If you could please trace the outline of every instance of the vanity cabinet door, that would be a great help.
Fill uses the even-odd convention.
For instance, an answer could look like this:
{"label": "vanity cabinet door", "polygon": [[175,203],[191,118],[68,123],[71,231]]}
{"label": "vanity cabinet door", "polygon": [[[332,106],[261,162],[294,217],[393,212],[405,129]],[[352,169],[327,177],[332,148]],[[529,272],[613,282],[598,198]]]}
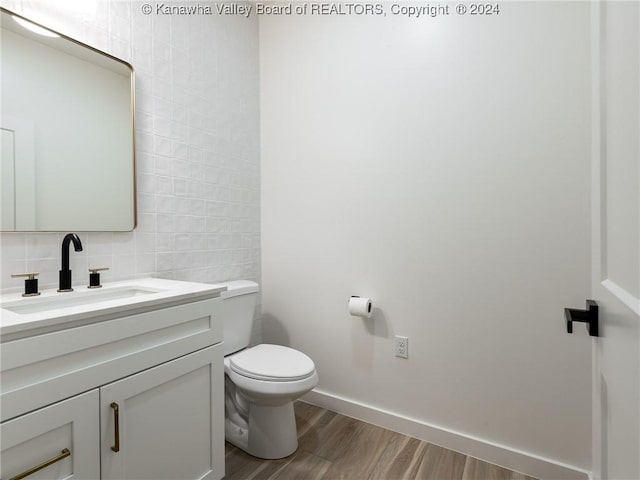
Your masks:
{"label": "vanity cabinet door", "polygon": [[[2,479],[25,478],[29,480],[44,479],[50,480],[55,479],[98,479],[100,475],[99,414],[99,393],[96,389],[4,422],[0,426],[0,434],[2,450],[0,457],[0,475]],[[50,464],[40,469],[36,468],[50,462]],[[33,472],[26,476],[20,476],[29,472]]]}
{"label": "vanity cabinet door", "polygon": [[207,479],[218,480],[224,476],[224,456],[223,357],[222,344],[217,344],[107,385],[100,389],[101,439],[101,466],[103,479]]}

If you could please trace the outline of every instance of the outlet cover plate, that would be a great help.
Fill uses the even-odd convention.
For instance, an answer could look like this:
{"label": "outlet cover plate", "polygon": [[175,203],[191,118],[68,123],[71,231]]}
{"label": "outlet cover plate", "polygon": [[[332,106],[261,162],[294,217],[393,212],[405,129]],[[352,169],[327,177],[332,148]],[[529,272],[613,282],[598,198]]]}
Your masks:
{"label": "outlet cover plate", "polygon": [[396,335],[395,338],[395,356],[402,358],[408,358],[408,337],[404,336],[400,336]]}

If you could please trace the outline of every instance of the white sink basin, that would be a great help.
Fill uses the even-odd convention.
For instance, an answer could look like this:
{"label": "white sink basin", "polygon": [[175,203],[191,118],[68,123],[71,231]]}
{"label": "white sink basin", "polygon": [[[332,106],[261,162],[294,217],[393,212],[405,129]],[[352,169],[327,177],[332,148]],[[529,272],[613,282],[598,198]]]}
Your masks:
{"label": "white sink basin", "polygon": [[103,283],[103,288],[90,289],[85,286],[77,286],[74,291],[58,293],[55,289],[45,289],[39,297],[22,297],[20,293],[9,293],[0,295],[0,341],[4,342],[47,331],[52,332],[66,328],[70,328],[121,316],[131,315],[152,309],[163,308],[204,299],[218,297],[226,288],[221,285],[207,284],[152,278]]}
{"label": "white sink basin", "polygon": [[10,311],[17,314],[26,314],[41,313],[49,311],[94,304],[107,301],[123,299],[156,293],[163,291],[158,289],[143,288],[135,286],[129,287],[121,287],[106,289],[101,289],[78,292],[64,292],[57,296],[50,296],[42,298],[33,298],[28,301],[18,301],[2,304],[2,309]]}

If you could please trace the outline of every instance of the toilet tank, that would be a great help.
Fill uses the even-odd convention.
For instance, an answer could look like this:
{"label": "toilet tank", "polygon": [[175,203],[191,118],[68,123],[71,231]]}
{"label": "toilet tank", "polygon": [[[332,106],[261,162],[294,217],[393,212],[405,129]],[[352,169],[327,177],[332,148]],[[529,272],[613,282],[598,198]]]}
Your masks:
{"label": "toilet tank", "polygon": [[223,326],[224,356],[230,354],[249,346],[250,342],[259,288],[258,284],[254,282],[246,280],[239,280],[221,284],[227,287],[227,291],[221,293],[221,297],[223,301]]}

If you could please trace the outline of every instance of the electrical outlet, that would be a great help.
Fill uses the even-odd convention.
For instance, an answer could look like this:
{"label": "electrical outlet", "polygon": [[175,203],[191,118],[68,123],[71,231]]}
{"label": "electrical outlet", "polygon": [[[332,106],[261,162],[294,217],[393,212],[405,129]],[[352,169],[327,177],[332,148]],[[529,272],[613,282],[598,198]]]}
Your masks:
{"label": "electrical outlet", "polygon": [[395,357],[408,358],[408,337],[404,336],[399,336],[395,335]]}

